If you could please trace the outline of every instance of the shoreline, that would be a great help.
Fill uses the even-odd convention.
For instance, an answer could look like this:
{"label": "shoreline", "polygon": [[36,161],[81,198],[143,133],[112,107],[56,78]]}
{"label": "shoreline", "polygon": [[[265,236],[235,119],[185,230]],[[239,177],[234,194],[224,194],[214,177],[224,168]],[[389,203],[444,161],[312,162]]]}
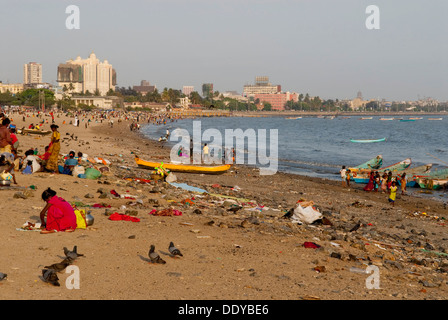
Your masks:
{"label": "shoreline", "polygon": [[[136,167],[133,154],[137,151],[142,159],[168,160],[168,148],[160,148],[158,143],[129,130],[129,120],[114,124],[113,129],[106,122],[91,125],[87,129],[67,124],[69,118],[55,118],[62,136],[61,153],[65,154],[72,149],[111,160],[110,172],[97,180],[88,180],[70,176],[39,173],[28,176],[16,174],[21,189],[33,185],[37,188],[27,199],[13,197],[20,189],[0,189],[5,201],[0,229],[0,242],[7,244],[2,250],[4,258],[0,263],[0,272],[8,273],[8,279],[1,282],[3,299],[64,299],[145,300],[150,299],[183,300],[305,300],[312,296],[324,300],[355,300],[447,299],[448,292],[444,258],[446,227],[443,220],[432,217],[448,218],[445,207],[437,201],[399,195],[394,209],[389,205],[385,194],[367,193],[357,188],[343,189],[338,181],[280,173],[270,176],[260,176],[257,169],[237,165],[232,171],[219,176],[211,175],[175,173],[178,182],[205,189],[209,194],[195,194],[162,182],[143,184],[123,177],[150,177],[150,171]],[[85,203],[95,219],[94,225],[74,232],[42,235],[37,232],[22,232],[15,230],[26,221],[35,221],[44,204],[39,195],[50,185],[63,199]],[[76,262],[81,272],[80,290],[68,290],[62,285],[69,274],[60,273],[61,287],[54,287],[39,280],[42,266],[60,261],[63,246],[70,247],[74,245],[86,256]],[[299,225],[283,217],[301,199],[313,202],[330,224]],[[381,273],[381,290],[369,290],[365,285],[365,275],[349,272],[352,267],[365,268],[368,262],[378,266]],[[42,150],[50,137],[18,136],[23,150],[34,145]],[[127,210],[136,212],[140,222],[108,220],[107,210],[123,213]],[[164,265],[152,265],[146,261],[150,244],[154,244],[161,257],[168,262]],[[148,212],[170,208],[181,210],[182,216],[154,216]],[[180,259],[170,258],[166,251],[171,240],[185,255]],[[111,190],[134,196],[140,201],[116,198],[110,194]],[[304,248],[303,244],[310,241],[319,244],[321,249]],[[93,203],[104,203],[111,208],[92,208]],[[236,212],[230,211],[234,202],[244,207]],[[100,188],[107,196],[100,199]],[[360,222],[361,226],[355,231],[350,231]],[[16,123],[21,124],[19,117],[14,117]],[[433,255],[422,249],[439,253]],[[415,211],[427,213],[414,215]],[[147,290],[149,286],[159,290]]]}
{"label": "shoreline", "polygon": [[[412,196],[427,200],[431,200],[443,203],[447,200],[439,196],[443,190],[435,191],[430,190],[426,191],[419,188],[407,188],[408,194],[412,195]],[[335,179],[313,176],[291,171],[283,170],[278,169],[277,172],[286,175],[290,175],[299,177],[302,179],[306,178],[311,179],[318,182],[325,183],[330,181],[333,183],[340,183],[340,179],[338,169],[334,173]],[[157,139],[147,136],[140,131],[135,131],[133,132],[142,142],[142,144],[145,144],[145,141],[150,141],[154,145],[159,147],[160,143]],[[248,170],[259,170],[256,165],[244,164],[239,164],[238,166],[244,167]],[[362,190],[365,184],[356,184],[353,180],[351,183],[353,189]],[[164,162],[169,161],[169,150],[164,156]],[[174,142],[165,141],[165,146],[171,146],[175,144]],[[141,126],[141,130],[146,126],[150,125],[157,126],[154,124],[145,124]]]}

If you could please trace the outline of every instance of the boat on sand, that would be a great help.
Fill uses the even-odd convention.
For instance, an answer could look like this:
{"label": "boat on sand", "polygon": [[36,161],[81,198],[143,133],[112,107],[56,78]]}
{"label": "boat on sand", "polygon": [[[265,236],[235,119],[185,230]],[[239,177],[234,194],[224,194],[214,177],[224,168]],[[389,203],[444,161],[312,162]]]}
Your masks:
{"label": "boat on sand", "polygon": [[174,172],[192,173],[207,174],[223,174],[231,168],[231,164],[229,164],[214,166],[189,165],[178,163],[180,164],[171,163],[167,163],[157,162],[146,161],[141,159],[136,155],[135,161],[139,167],[149,169],[154,169],[159,167],[162,165],[164,169]]}

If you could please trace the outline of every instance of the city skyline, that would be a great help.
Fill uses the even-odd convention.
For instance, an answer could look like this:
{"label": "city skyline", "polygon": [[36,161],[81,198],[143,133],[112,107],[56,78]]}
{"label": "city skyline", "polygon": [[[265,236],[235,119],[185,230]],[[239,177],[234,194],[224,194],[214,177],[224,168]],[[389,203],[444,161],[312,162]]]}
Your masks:
{"label": "city skyline", "polygon": [[[448,44],[442,40],[448,30],[448,23],[444,16],[448,9],[447,1],[435,0],[430,3],[398,0],[391,4],[384,0],[375,1],[381,12],[381,30],[368,30],[365,26],[367,1],[344,0],[337,3],[322,0],[318,2],[253,0],[220,2],[199,0],[185,1],[176,0],[147,2],[134,0],[122,7],[117,3],[98,0],[87,5],[86,1],[60,1],[50,0],[39,2],[26,0],[19,3],[5,1],[1,6],[9,13],[0,22],[2,28],[10,30],[3,39],[8,43],[1,55],[5,62],[0,68],[0,80],[6,83],[23,82],[22,65],[34,60],[43,65],[43,82],[57,84],[57,65],[69,57],[86,56],[93,51],[100,57],[109,61],[117,71],[117,86],[131,88],[145,78],[161,90],[165,87],[179,89],[186,85],[194,86],[199,91],[203,83],[213,83],[216,91],[235,91],[242,93],[244,85],[252,84],[256,76],[269,76],[271,82],[282,85],[282,91],[305,93],[325,99],[352,99],[361,90],[365,99],[408,100],[429,97],[443,101],[448,101]],[[66,7],[73,4],[80,8],[80,30],[69,30],[65,27]]]}

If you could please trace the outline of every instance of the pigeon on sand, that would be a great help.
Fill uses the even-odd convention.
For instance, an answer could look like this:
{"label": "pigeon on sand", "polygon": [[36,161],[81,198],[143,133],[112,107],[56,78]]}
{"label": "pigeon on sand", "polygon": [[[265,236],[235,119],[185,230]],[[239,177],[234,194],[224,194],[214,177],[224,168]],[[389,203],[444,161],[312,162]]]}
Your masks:
{"label": "pigeon on sand", "polygon": [[42,272],[42,276],[44,281],[51,284],[55,286],[60,286],[59,279],[55,270],[53,269],[43,269]]}
{"label": "pigeon on sand", "polygon": [[59,263],[51,264],[53,265],[46,266],[43,268],[50,269],[51,269],[57,272],[62,272],[65,268],[71,264],[71,260],[72,259],[68,258],[66,259],[65,259]]}
{"label": "pigeon on sand", "polygon": [[152,263],[154,263],[165,264],[166,262],[160,257],[158,253],[155,252],[155,246],[153,245],[150,246],[149,257]]}
{"label": "pigeon on sand", "polygon": [[173,242],[170,242],[169,247],[169,251],[172,256],[180,256],[182,257],[183,255],[180,251],[179,249],[174,246]]}
{"label": "pigeon on sand", "polygon": [[65,247],[63,248],[64,252],[65,255],[72,260],[74,260],[81,256],[85,256],[84,255],[77,252],[77,246],[75,245],[72,251],[69,250]]}

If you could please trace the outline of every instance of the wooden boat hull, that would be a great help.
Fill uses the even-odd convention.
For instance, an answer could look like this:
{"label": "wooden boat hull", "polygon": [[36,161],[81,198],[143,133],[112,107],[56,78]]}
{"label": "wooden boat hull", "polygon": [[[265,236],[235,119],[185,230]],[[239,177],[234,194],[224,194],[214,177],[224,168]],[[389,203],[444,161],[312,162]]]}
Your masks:
{"label": "wooden boat hull", "polygon": [[[229,164],[217,166],[207,166],[189,165],[181,164],[163,163],[163,168],[173,172],[193,173],[206,174],[223,174],[231,168],[231,165]],[[135,160],[138,166],[147,169],[154,169],[160,166],[162,162],[152,162],[143,160],[136,157]]]}
{"label": "wooden boat hull", "polygon": [[429,179],[419,178],[418,181],[419,186],[423,189],[438,190],[444,188],[446,188],[448,185],[448,180],[446,179]]}
{"label": "wooden boat hull", "polygon": [[383,162],[382,155],[378,155],[378,156],[362,164],[355,167],[351,167],[348,169],[352,172],[357,172],[363,169],[371,170],[372,169],[376,169],[374,170],[381,168]]}
{"label": "wooden boat hull", "polygon": [[24,134],[28,134],[43,135],[47,135],[51,134],[52,131],[50,130],[46,131],[30,129],[23,129],[21,133]]}
{"label": "wooden boat hull", "polygon": [[[399,172],[406,170],[409,166],[410,166],[412,162],[410,158],[404,160],[384,168],[378,169],[374,171],[378,171],[381,174],[389,171],[394,172],[400,171]],[[373,169],[360,169],[359,171],[354,173],[353,176],[353,180],[357,183],[368,183],[370,173]]]}

